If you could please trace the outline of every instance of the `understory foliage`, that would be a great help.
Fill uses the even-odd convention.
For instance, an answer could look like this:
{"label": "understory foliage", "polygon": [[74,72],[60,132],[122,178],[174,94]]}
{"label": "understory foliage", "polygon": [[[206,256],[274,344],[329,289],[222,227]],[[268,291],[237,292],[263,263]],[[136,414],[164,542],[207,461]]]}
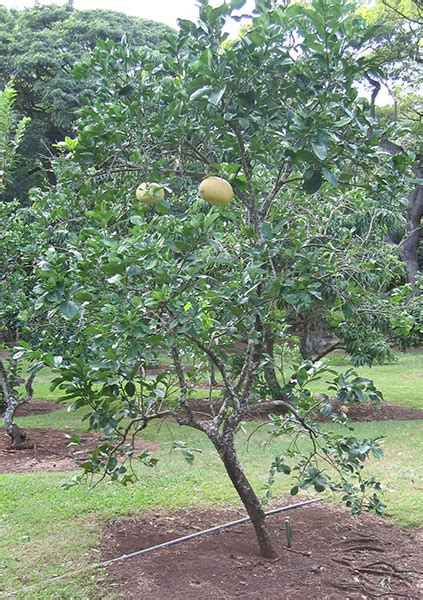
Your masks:
{"label": "understory foliage", "polygon": [[[259,407],[268,414],[271,436],[290,440],[287,451],[272,461],[267,498],[276,472],[291,474],[297,479],[290,493],[305,489],[338,491],[356,513],[364,506],[380,512],[379,482],[366,476],[362,465],[369,456],[381,456],[380,440],[357,440],[348,427],[321,428],[315,418],[322,413],[344,427],[349,405],[381,399],[372,382],[351,372],[339,376],[321,362],[305,361],[287,369],[284,358],[306,328],[322,322],[360,365],[389,357],[388,339],[394,322],[399,330],[408,324],[404,297],[393,303],[390,292],[404,273],[399,253],[386,234],[402,218],[403,200],[410,184],[412,156],[393,157],[378,146],[380,136],[365,100],[358,98],[357,84],[367,69],[371,32],[343,1],[315,0],[307,7],[258,1],[250,24],[237,39],[229,41],[223,27],[228,15],[242,9],[244,2],[237,0],[213,9],[206,0],[200,3],[199,22],[181,21],[178,34],[168,36],[163,58],[110,41],[102,42],[80,69],[97,78],[96,98],[80,111],[77,137],[65,139],[55,169],[58,185],[47,194],[35,190],[32,195],[39,226],[49,233],[48,246],[39,262],[36,311],[46,317],[45,332],[51,319],[61,318],[67,325],[68,341],[55,382],[75,409],[85,407],[91,429],[104,431],[104,441],[83,465],[85,474],[108,476],[127,484],[136,478],[127,459],[137,458],[150,467],[157,460],[145,453],[138,457],[133,444],[135,436],[154,420],[168,418],[203,431],[213,443],[254,524],[263,555],[275,554],[264,523],[264,512],[237,459],[234,436],[241,422]],[[211,207],[198,198],[198,183],[208,175],[218,175],[231,182],[236,196],[228,208]],[[142,180],[164,185],[166,199],[148,207],[135,200],[135,189]],[[194,388],[209,379],[209,417],[195,408]],[[176,445],[191,462],[196,452],[181,441]],[[315,381],[321,381],[321,394],[309,390]]]}
{"label": "understory foliage", "polygon": [[7,179],[10,175],[17,162],[17,151],[22,141],[26,127],[30,119],[26,117],[19,120],[13,110],[16,99],[16,92],[12,85],[8,83],[0,93],[0,193],[3,192],[7,182]]}

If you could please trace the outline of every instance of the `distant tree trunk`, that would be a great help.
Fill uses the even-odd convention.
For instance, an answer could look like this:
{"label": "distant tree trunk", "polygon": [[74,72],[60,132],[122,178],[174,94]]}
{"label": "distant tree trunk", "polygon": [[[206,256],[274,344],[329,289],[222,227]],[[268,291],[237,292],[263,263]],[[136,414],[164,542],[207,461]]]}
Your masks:
{"label": "distant tree trunk", "polygon": [[[409,198],[409,205],[407,211],[407,234],[404,242],[402,243],[401,252],[406,268],[407,280],[414,288],[414,294],[422,293],[415,288],[416,280],[419,271],[418,252],[421,236],[421,224],[423,217],[423,190],[421,185],[417,183]],[[367,74],[366,78],[373,88],[370,105],[370,116],[374,118],[376,117],[375,105],[377,96],[381,88],[381,84]],[[386,139],[381,139],[378,145],[392,155],[399,154],[404,154],[404,148],[397,144]],[[423,155],[417,153],[416,157],[417,165],[412,169],[417,179],[421,179],[423,175]]]}
{"label": "distant tree trunk", "polygon": [[238,460],[235,449],[233,439],[229,440],[226,434],[212,440],[221,458],[227,472],[236,490],[246,509],[254,528],[262,556],[269,558],[275,558],[277,554],[274,548],[266,522],[266,516],[260,502],[248,480],[241,465]]}
{"label": "distant tree trunk", "polygon": [[[403,259],[406,265],[407,279],[408,283],[415,285],[417,276],[419,272],[418,250],[421,238],[421,224],[423,217],[423,185],[417,185],[410,195],[409,204],[407,211],[407,235],[402,245],[402,253]],[[420,157],[420,164],[413,169],[417,179],[423,179],[423,164],[422,157]],[[420,293],[417,289],[415,293]]]}
{"label": "distant tree trunk", "polygon": [[4,429],[11,439],[11,447],[15,449],[25,449],[34,447],[26,442],[26,434],[24,430],[17,426],[14,422],[15,412],[19,406],[29,401],[33,395],[33,389],[32,387],[35,376],[34,371],[25,382],[26,395],[21,398],[15,390],[2,360],[0,358],[0,384],[4,398],[5,409],[3,417],[4,423]]}
{"label": "distant tree trunk", "polygon": [[211,387],[215,387],[219,384],[218,383],[216,379],[216,372],[214,367],[213,364],[211,364],[210,369],[210,385]]}
{"label": "distant tree trunk", "polygon": [[334,350],[342,347],[341,342],[333,336],[322,320],[306,319],[300,323],[300,330],[296,333],[300,339],[300,351],[303,359],[306,360],[316,361],[321,359]]}

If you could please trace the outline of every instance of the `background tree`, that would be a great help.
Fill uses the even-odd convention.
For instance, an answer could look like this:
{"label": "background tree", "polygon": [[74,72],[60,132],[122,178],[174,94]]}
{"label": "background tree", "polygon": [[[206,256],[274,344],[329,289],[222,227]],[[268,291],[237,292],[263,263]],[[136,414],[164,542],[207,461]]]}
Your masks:
{"label": "background tree", "polygon": [[77,11],[70,2],[63,6],[51,5],[41,5],[19,11],[6,9],[0,6],[0,78],[4,81],[14,78],[14,86],[18,94],[16,108],[23,115],[31,117],[31,122],[21,149],[24,159],[20,169],[13,177],[3,194],[6,199],[16,198],[25,202],[30,186],[39,185],[44,176],[43,166],[48,171],[54,144],[71,133],[76,109],[81,105],[81,97],[86,96],[91,97],[95,92],[92,79],[76,82],[71,73],[75,63],[81,60],[84,54],[93,50],[98,39],[108,39],[119,41],[125,34],[134,45],[146,45],[153,49],[159,50],[166,34],[170,29],[165,25],[111,11],[99,10]]}
{"label": "background tree", "polygon": [[16,324],[16,318],[19,311],[19,298],[21,291],[25,287],[25,266],[20,263],[21,254],[19,249],[25,246],[25,235],[21,238],[23,231],[22,227],[18,228],[19,233],[12,223],[17,206],[13,203],[9,205],[3,202],[3,195],[8,182],[21,157],[18,152],[22,144],[27,126],[30,118],[25,117],[18,119],[14,106],[16,101],[16,92],[10,83],[0,93],[0,214],[3,232],[0,241],[0,259],[1,263],[0,276],[0,286],[2,298],[0,313],[0,325],[7,338]]}
{"label": "background tree", "polygon": [[[0,240],[0,332],[8,338],[13,327],[13,335],[16,335],[16,325],[20,314],[21,323],[24,319],[24,311],[28,306],[28,291],[31,284],[27,277],[25,261],[20,262],[25,254],[26,244],[25,227],[15,211],[16,203],[4,203],[0,201],[0,214],[3,230]],[[0,92],[0,197],[13,170],[18,164],[18,153],[29,119],[25,117],[19,120],[14,110],[16,92],[10,84]],[[4,414],[5,431],[9,434],[14,448],[24,445],[26,435],[14,422],[14,413],[19,405],[30,400],[32,396],[32,387],[35,371],[31,373],[25,383],[25,394],[20,393],[19,387],[22,382],[20,368],[17,358],[0,356],[0,408]]]}
{"label": "background tree", "polygon": [[[38,194],[36,205],[41,221],[62,231],[62,243],[50,244],[38,266],[37,309],[49,319],[61,315],[73,331],[73,351],[65,354],[55,382],[75,406],[88,409],[90,427],[104,431],[105,439],[84,465],[86,474],[109,476],[126,484],[135,479],[124,458],[134,457],[133,440],[153,420],[169,418],[205,433],[212,442],[253,522],[262,554],[275,556],[262,505],[237,458],[235,435],[241,421],[260,405],[262,411],[282,413],[271,418],[272,436],[289,436],[289,452],[274,459],[270,473],[295,473],[297,480],[291,491],[312,487],[319,492],[329,487],[357,511],[364,505],[379,511],[378,482],[363,475],[363,460],[380,452],[377,442],[321,430],[313,417],[320,410],[342,423],[346,418],[334,409],[327,393],[311,394],[309,384],[328,372],[320,363],[299,364],[289,375],[279,364],[290,335],[288,316],[310,307],[316,298],[344,328],[357,355],[370,349],[365,340],[378,337],[390,316],[380,312],[387,300],[381,293],[379,306],[372,286],[386,278],[386,267],[397,268],[395,249],[380,235],[386,225],[371,209],[383,201],[394,207],[410,176],[408,165],[393,162],[390,154],[382,152],[365,104],[358,98],[355,84],[369,66],[366,52],[370,31],[343,3],[315,0],[311,7],[258,2],[250,30],[223,50],[225,19],[244,4],[239,0],[214,8],[202,0],[198,24],[181,20],[179,35],[169,36],[163,59],[110,42],[101,42],[84,68],[101,83],[94,101],[82,109],[77,138],[64,140],[64,154],[56,164],[58,184],[48,195]],[[198,183],[208,175],[220,175],[231,182],[237,198],[226,210],[212,209],[197,198]],[[343,404],[380,398],[372,383],[351,373],[333,378],[332,392]],[[217,407],[211,403],[209,417],[196,409],[192,396],[196,381],[208,374],[212,363],[223,384]],[[165,186],[168,198],[149,207],[134,199],[139,178]],[[172,366],[151,377],[147,367],[159,362],[164,352]],[[176,445],[191,462],[196,452],[180,440]],[[370,237],[378,241],[371,258],[362,264]],[[145,452],[138,458],[151,466],[151,458]],[[332,293],[320,294],[325,285]]]}
{"label": "background tree", "polygon": [[[421,267],[421,222],[423,215],[423,188],[421,184],[423,179],[423,149],[421,145],[422,133],[422,99],[420,85],[421,48],[420,43],[423,18],[421,3],[414,0],[377,0],[374,6],[359,9],[361,13],[374,28],[375,33],[372,51],[372,68],[367,71],[366,78],[371,88],[371,115],[383,121],[390,120],[393,125],[387,138],[381,140],[381,145],[388,151],[397,156],[397,161],[401,161],[406,153],[414,153],[415,161],[413,169],[417,182],[410,194],[406,215],[406,228],[399,235],[403,259],[405,260],[407,281],[413,288],[414,293],[421,294],[422,286],[420,273]],[[388,89],[394,101],[392,109],[377,107],[376,102],[382,86]]]}

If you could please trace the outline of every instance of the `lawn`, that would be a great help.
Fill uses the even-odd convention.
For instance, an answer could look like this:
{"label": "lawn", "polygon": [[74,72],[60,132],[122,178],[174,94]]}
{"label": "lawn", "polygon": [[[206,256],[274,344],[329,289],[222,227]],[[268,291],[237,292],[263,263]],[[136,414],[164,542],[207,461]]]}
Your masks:
{"label": "lawn", "polygon": [[[145,438],[160,443],[159,462],[155,469],[140,468],[140,479],[137,485],[124,488],[116,484],[104,483],[91,490],[81,486],[62,491],[60,484],[71,477],[71,473],[28,473],[0,475],[0,593],[43,582],[36,590],[17,594],[18,598],[40,599],[61,598],[66,599],[110,598],[108,594],[98,583],[102,576],[101,572],[95,571],[50,584],[44,583],[47,579],[99,560],[98,547],[103,523],[109,518],[151,510],[173,510],[192,505],[234,504],[239,503],[216,454],[205,437],[198,432],[166,423],[159,427],[155,425],[145,432]],[[381,461],[371,463],[369,470],[383,479],[389,515],[401,526],[423,526],[423,421],[389,421],[354,424],[356,434],[362,437],[386,436],[385,455]],[[370,373],[389,400],[410,406],[423,407],[423,354],[399,355],[397,363],[371,369]],[[263,487],[272,456],[283,452],[284,442],[278,441],[266,446],[267,427],[260,428],[247,448],[246,440],[256,424],[248,422],[237,435],[242,459],[252,483],[259,489]],[[62,429],[85,430],[79,414],[61,410],[39,416],[20,418],[19,422],[27,427],[53,427]],[[181,454],[172,450],[173,442],[181,438],[200,450],[192,466],[187,465]],[[48,391],[49,372],[45,371],[39,379],[36,392],[38,397],[53,397]],[[286,491],[291,484],[288,476],[280,476],[274,490],[276,495]]]}
{"label": "lawn", "polygon": [[[423,352],[410,352],[406,353],[396,353],[394,362],[382,365],[376,365],[370,368],[357,368],[358,374],[371,378],[382,391],[386,400],[414,408],[423,408]],[[34,387],[36,397],[51,400],[57,400],[60,396],[60,390],[50,391],[50,382],[54,377],[50,369],[44,369],[38,374]],[[336,354],[328,358],[329,362],[341,370],[345,370],[351,366],[345,356]],[[204,390],[199,390],[196,395],[203,398],[208,392]]]}
{"label": "lawn", "polygon": [[[391,363],[383,365],[376,365],[370,368],[357,368],[359,374],[373,379],[378,388],[382,391],[385,399],[391,402],[414,408],[423,408],[423,352],[409,352],[407,353],[396,353],[396,360]],[[342,369],[348,365],[344,356],[337,356],[332,359],[333,364]]]}

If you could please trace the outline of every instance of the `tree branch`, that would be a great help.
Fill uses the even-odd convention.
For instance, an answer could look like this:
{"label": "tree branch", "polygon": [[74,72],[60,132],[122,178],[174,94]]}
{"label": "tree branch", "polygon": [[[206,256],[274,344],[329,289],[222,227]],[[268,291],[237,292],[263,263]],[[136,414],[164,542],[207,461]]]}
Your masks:
{"label": "tree branch", "polygon": [[[388,8],[403,18],[408,21],[419,25],[423,25],[423,21],[417,20],[413,18],[406,15],[399,10],[395,7],[389,4],[386,0],[382,0],[383,4]],[[417,7],[418,6],[416,1],[415,3]]]}
{"label": "tree branch", "polygon": [[239,406],[239,401],[236,393],[230,381],[226,368],[224,364],[212,349],[203,342],[194,336],[190,334],[185,332],[183,335],[198,346],[203,352],[207,354],[212,361],[216,366],[221,374],[224,383],[230,399],[232,403],[235,407]]}
{"label": "tree branch", "polygon": [[195,419],[187,398],[187,387],[184,373],[180,357],[179,351],[176,345],[174,344],[171,349],[171,352],[179,383],[180,389],[180,403],[186,413],[189,420],[194,423]]}

